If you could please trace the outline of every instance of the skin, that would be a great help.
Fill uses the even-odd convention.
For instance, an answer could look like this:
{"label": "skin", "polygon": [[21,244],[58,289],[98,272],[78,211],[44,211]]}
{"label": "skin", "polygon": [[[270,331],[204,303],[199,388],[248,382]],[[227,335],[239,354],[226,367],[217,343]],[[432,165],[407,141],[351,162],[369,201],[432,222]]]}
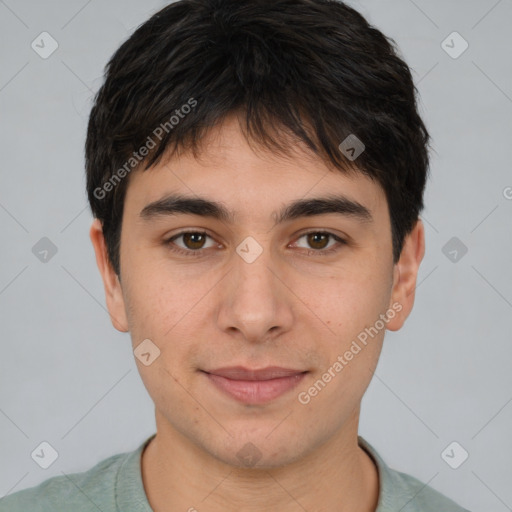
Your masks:
{"label": "skin", "polygon": [[[161,353],[148,367],[135,358],[142,380],[155,405],[157,434],[143,453],[141,464],[144,487],[151,506],[157,512],[188,511],[273,511],[375,511],[380,483],[374,462],[357,443],[360,404],[378,361],[386,329],[395,331],[401,328],[412,308],[418,270],[424,254],[424,229],[420,219],[407,237],[399,262],[393,265],[390,221],[385,194],[380,186],[361,174],[348,175],[328,167],[325,162],[296,143],[292,155],[286,156],[248,146],[233,115],[213,129],[203,143],[200,159],[184,152],[143,172],[133,170],[126,195],[121,236],[121,278],[114,272],[108,260],[99,220],[92,223],[90,235],[104,284],[108,309],[115,329],[130,333],[134,350],[144,339],[151,339]],[[309,371],[296,388],[263,405],[245,405],[220,392],[200,370],[239,365],[259,369],[270,365]],[[303,217],[275,225],[275,213],[291,201],[343,193],[371,210],[372,222],[334,213]],[[175,192],[220,202],[236,216],[233,223],[191,214],[163,215],[147,220],[140,217],[141,210],[151,202]],[[402,307],[351,361],[307,404],[299,403],[298,394],[309,389],[350,347],[353,340],[397,303]],[[165,241],[182,230],[207,230],[209,237],[195,240],[181,236],[173,243],[187,252],[202,252],[199,257],[174,253]],[[248,263],[234,250],[249,235],[264,249],[254,262]],[[260,457],[255,466],[245,467],[236,455],[249,441],[257,448]],[[348,241],[341,245],[333,237],[317,240],[303,234],[311,230],[328,231]],[[329,248],[338,248],[333,254],[319,255]]]}

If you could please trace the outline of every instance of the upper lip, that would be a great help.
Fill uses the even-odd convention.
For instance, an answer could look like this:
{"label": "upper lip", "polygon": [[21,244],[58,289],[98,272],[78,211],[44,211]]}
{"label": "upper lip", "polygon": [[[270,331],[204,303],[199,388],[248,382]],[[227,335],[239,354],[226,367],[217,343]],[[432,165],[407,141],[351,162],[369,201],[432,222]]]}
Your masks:
{"label": "upper lip", "polygon": [[234,380],[260,381],[286,377],[300,374],[306,372],[303,370],[292,369],[273,366],[260,369],[250,369],[239,366],[234,367],[227,367],[206,371],[204,372]]}

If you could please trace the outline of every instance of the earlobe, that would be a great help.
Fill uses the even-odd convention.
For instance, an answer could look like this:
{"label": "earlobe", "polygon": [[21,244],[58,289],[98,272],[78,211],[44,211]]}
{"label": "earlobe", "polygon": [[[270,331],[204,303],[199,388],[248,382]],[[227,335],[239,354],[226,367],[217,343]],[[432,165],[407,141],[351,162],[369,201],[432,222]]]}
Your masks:
{"label": "earlobe", "polygon": [[103,280],[107,307],[113,326],[118,330],[122,332],[129,332],[124,299],[120,282],[109,260],[101,223],[99,219],[94,219],[90,229],[90,237],[95,253],[97,265]]}
{"label": "earlobe", "polygon": [[420,264],[424,256],[425,249],[424,228],[422,221],[419,218],[412,231],[406,236],[400,258],[394,267],[394,276],[392,292],[389,307],[399,312],[387,323],[386,328],[391,331],[397,331],[403,326],[412,309],[414,304],[416,283]]}

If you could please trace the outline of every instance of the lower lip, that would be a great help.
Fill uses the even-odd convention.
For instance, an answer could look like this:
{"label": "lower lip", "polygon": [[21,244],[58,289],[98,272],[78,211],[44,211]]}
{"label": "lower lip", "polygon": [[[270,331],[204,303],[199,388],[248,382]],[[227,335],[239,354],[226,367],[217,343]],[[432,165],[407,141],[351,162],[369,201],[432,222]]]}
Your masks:
{"label": "lower lip", "polygon": [[302,373],[290,376],[260,381],[234,380],[204,372],[210,381],[219,389],[242,403],[251,404],[264,404],[284,394],[292,389],[304,378],[306,373]]}

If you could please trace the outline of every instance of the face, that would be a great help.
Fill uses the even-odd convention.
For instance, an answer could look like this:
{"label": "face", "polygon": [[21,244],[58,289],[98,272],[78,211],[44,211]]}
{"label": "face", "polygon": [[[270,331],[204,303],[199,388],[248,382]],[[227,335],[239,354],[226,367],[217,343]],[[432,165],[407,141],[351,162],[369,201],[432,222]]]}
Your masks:
{"label": "face", "polygon": [[[187,153],[130,176],[124,207],[120,255],[121,269],[120,282],[107,262],[99,223],[92,224],[91,235],[106,288],[107,302],[115,328],[130,332],[142,380],[155,404],[158,431],[172,432],[203,452],[231,465],[240,465],[245,457],[258,458],[260,466],[273,467],[297,461],[346,431],[358,416],[360,403],[378,361],[385,330],[399,330],[413,305],[415,278],[423,253],[423,234],[421,221],[406,241],[400,262],[393,266],[390,222],[385,195],[381,187],[360,173],[350,175],[326,167],[324,162],[298,146],[292,156],[278,156],[262,149],[255,151],[248,146],[233,117],[212,131],[198,160]],[[307,205],[312,200],[325,201],[323,209],[319,203]],[[175,196],[192,201],[178,203]]]}

